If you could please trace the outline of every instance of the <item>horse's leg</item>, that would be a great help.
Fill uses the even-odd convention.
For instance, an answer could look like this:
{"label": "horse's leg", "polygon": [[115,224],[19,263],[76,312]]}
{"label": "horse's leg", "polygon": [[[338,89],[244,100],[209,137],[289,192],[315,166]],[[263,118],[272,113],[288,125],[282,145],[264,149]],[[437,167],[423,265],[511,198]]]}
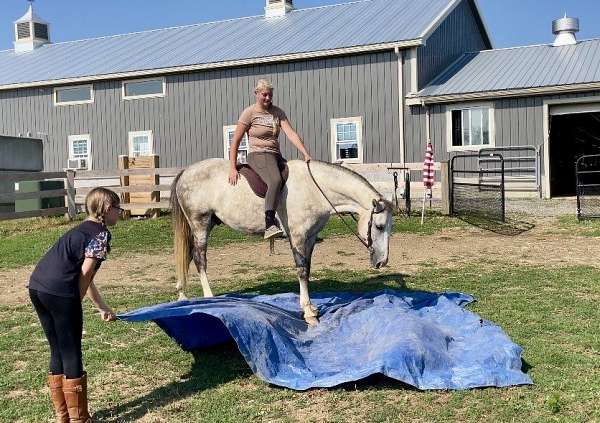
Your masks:
{"label": "horse's leg", "polygon": [[311,303],[308,289],[308,285],[310,274],[310,268],[312,251],[316,240],[316,235],[305,240],[296,240],[296,242],[290,238],[294,258],[296,265],[300,289],[300,306],[303,311],[304,318],[309,325],[314,325],[318,324],[318,309]]}
{"label": "horse's leg", "polygon": [[204,215],[194,221],[192,225],[193,235],[194,238],[192,252],[192,257],[200,277],[204,297],[212,297],[213,295],[206,272],[207,266],[207,262],[206,255],[208,239],[210,232],[214,225],[212,215]]}
{"label": "horse's leg", "polygon": [[[178,279],[176,285],[176,289],[178,293],[178,300],[186,300],[187,296],[185,295],[186,283],[186,279]],[[186,274],[187,276],[187,269],[189,269],[189,266],[192,259],[191,258],[191,253],[186,256],[189,258],[185,264]],[[192,247],[189,247],[191,252]]]}

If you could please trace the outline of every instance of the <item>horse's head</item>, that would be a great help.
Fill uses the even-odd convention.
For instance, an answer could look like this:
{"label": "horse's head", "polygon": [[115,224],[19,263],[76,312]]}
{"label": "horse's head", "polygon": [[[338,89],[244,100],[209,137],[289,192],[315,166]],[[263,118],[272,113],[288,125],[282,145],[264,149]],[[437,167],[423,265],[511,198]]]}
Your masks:
{"label": "horse's head", "polygon": [[389,239],[392,228],[392,207],[388,201],[381,199],[374,199],[371,210],[367,213],[363,213],[358,223],[359,234],[366,242],[369,248],[370,259],[372,267],[379,268],[384,266],[388,263],[389,249]]}

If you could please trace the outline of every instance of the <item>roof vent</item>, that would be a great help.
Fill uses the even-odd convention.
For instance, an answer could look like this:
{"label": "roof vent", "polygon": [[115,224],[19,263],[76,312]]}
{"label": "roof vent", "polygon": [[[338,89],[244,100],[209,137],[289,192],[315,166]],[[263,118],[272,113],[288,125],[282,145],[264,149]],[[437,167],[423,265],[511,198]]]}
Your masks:
{"label": "roof vent", "polygon": [[265,15],[266,18],[283,16],[287,13],[294,9],[293,0],[266,0]]}
{"label": "roof vent", "polygon": [[553,44],[555,47],[558,46],[573,45],[577,43],[575,33],[579,31],[579,19],[567,17],[565,13],[564,17],[553,21],[552,26],[553,34],[557,35]]}
{"label": "roof vent", "polygon": [[14,22],[15,28],[15,36],[14,47],[16,52],[24,52],[31,51],[42,45],[50,42],[49,37],[49,27],[48,23],[37,16],[33,11],[32,0],[30,0],[30,4],[28,10],[21,18]]}

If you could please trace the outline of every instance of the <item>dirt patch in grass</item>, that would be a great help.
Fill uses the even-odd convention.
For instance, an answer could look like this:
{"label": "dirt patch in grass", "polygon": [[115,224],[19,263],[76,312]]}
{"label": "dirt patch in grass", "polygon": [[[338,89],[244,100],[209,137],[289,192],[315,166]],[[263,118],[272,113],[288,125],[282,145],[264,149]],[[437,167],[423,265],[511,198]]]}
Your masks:
{"label": "dirt patch in grass", "polygon": [[[395,234],[390,240],[390,258],[386,271],[411,275],[431,266],[455,268],[470,262],[503,263],[510,265],[538,265],[551,266],[580,265],[599,266],[600,238],[581,237],[574,234],[552,233],[551,228],[557,222],[550,220],[541,220],[533,229],[516,236],[508,236],[478,229],[474,227],[446,229],[433,235]],[[242,243],[209,250],[208,255],[208,274],[213,286],[218,286],[219,281],[253,279],[268,271],[277,270],[294,272],[294,264],[287,240],[276,240],[275,254],[270,255],[268,243]],[[104,286],[171,286],[175,295],[176,280],[172,254],[137,254],[111,259],[104,263],[95,281],[100,288]],[[366,249],[352,236],[329,238],[317,244],[313,257],[312,271],[333,267],[351,270],[364,270],[370,266]],[[21,304],[27,301],[28,296],[25,287],[33,266],[0,271],[0,305]],[[192,288],[197,294],[199,285],[192,265]]]}

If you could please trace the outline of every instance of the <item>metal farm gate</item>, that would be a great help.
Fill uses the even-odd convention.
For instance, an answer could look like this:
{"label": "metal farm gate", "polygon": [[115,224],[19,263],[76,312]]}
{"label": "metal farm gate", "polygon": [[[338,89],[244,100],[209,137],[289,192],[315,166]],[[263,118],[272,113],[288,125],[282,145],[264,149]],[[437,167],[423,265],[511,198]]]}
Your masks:
{"label": "metal farm gate", "polygon": [[578,220],[589,218],[600,218],[600,154],[595,155],[586,155],[579,158],[576,162],[576,183],[577,205],[577,216]]}
{"label": "metal farm gate", "polygon": [[482,155],[476,153],[456,155],[452,158],[450,168],[450,206],[452,214],[465,217],[472,217],[495,221],[505,222],[505,176],[504,159],[502,155],[495,153],[491,153],[486,156],[489,160],[480,161]]}

